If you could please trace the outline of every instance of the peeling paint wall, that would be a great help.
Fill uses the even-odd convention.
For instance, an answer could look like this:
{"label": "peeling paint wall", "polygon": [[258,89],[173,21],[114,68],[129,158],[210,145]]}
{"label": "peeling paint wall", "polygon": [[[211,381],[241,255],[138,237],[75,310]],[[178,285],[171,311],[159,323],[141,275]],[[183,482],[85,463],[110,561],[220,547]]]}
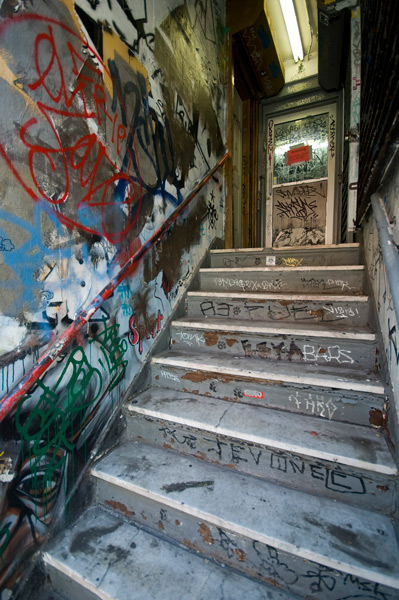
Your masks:
{"label": "peeling paint wall", "polygon": [[[219,1],[145,0],[80,0],[75,3],[50,0],[4,0],[0,7],[0,273],[0,396],[8,394],[43,352],[111,280],[130,256],[141,247],[224,154],[224,2]],[[50,526],[65,512],[71,494],[134,376],[138,373],[156,339],[213,239],[223,234],[224,189],[222,172],[218,172],[129,276],[120,285],[21,402],[16,412],[1,425],[0,472],[1,500],[0,547],[0,599],[18,587],[22,563],[45,540]]]}
{"label": "peeling paint wall", "polygon": [[[373,217],[370,213],[363,228],[364,246],[367,266],[377,309],[379,323],[381,330],[387,364],[392,385],[394,398],[391,407],[391,433],[396,443],[396,451],[398,448],[397,443],[399,436],[399,325],[396,319],[389,284],[379,241],[377,227]],[[392,226],[391,230],[395,243],[399,245],[399,157],[398,152],[377,193],[384,199],[385,206],[389,220]]]}

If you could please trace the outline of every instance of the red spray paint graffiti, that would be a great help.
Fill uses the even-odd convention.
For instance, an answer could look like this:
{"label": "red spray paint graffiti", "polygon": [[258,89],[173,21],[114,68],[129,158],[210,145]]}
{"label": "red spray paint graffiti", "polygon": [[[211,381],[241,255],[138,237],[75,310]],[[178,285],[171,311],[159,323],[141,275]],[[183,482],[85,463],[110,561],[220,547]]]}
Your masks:
{"label": "red spray paint graffiti", "polygon": [[[6,143],[0,142],[0,153],[18,181],[34,201],[45,201],[60,221],[70,228],[78,228],[90,233],[103,236],[114,244],[120,242],[138,219],[141,201],[141,178],[133,132],[127,123],[125,106],[109,72],[95,51],[71,29],[62,23],[36,15],[21,15],[5,22],[0,28],[0,39],[6,36],[8,27],[24,28],[29,20],[35,25],[32,41],[32,63],[26,77],[30,82],[24,87],[38,110],[40,117],[33,116],[20,126],[19,137],[27,159],[31,180],[24,174],[6,150]],[[120,112],[111,110],[111,101],[107,102],[106,79],[119,98]],[[103,143],[107,135],[107,148]]]}
{"label": "red spray paint graffiti", "polygon": [[145,325],[137,324],[135,315],[130,316],[129,325],[130,330],[128,335],[129,343],[133,346],[138,345],[139,353],[142,354],[143,350],[142,343],[144,339],[156,338],[154,337],[159,333],[161,326],[161,321],[164,319],[162,314],[159,309],[158,311],[154,326],[149,326],[147,320],[149,319],[145,313]]}

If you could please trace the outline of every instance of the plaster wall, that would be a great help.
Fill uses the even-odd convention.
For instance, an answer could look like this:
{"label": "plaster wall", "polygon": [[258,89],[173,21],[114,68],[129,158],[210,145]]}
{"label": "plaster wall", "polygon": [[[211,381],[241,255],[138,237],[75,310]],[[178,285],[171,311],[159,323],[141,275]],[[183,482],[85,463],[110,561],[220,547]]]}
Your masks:
{"label": "plaster wall", "polygon": [[[0,396],[8,395],[44,352],[119,272],[126,260],[140,248],[224,154],[225,66],[224,3],[219,0],[195,2],[190,0],[80,0],[75,4],[66,0],[4,0],[0,7]],[[8,598],[17,588],[30,556],[48,536],[49,528],[64,515],[72,492],[94,455],[101,450],[101,442],[125,395],[214,238],[223,235],[224,186],[222,173],[218,171],[162,238],[120,285],[20,402],[18,409],[1,424],[0,439],[0,599]]]}

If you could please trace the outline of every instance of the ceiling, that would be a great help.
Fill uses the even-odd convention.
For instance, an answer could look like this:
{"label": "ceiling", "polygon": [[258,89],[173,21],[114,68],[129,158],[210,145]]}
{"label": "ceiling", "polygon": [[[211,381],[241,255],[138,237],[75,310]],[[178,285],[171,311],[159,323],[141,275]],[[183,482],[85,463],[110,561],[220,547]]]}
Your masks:
{"label": "ceiling", "polygon": [[[294,62],[290,44],[279,0],[251,0],[243,5],[242,0],[230,0],[230,24],[235,40],[233,47],[236,86],[242,99],[255,98],[267,98],[276,94],[284,83],[288,83],[317,75],[318,69],[318,0],[293,0],[298,22],[304,54],[304,60]],[[268,21],[273,42],[272,53],[269,46],[263,46],[263,40],[253,38],[263,38],[258,32],[268,27]],[[278,78],[271,67],[280,64],[284,75]],[[261,13],[267,21],[262,21]],[[262,10],[265,6],[266,13]],[[244,35],[244,31],[250,32]]]}

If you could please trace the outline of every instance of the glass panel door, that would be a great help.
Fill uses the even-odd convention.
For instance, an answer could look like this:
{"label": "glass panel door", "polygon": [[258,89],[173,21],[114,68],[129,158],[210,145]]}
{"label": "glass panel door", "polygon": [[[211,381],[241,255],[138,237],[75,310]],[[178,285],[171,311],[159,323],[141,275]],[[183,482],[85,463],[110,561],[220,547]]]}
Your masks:
{"label": "glass panel door", "polygon": [[268,120],[267,167],[266,231],[266,247],[277,247],[322,244],[332,244],[333,236],[335,161],[335,134],[336,112],[335,104],[330,106]]}

